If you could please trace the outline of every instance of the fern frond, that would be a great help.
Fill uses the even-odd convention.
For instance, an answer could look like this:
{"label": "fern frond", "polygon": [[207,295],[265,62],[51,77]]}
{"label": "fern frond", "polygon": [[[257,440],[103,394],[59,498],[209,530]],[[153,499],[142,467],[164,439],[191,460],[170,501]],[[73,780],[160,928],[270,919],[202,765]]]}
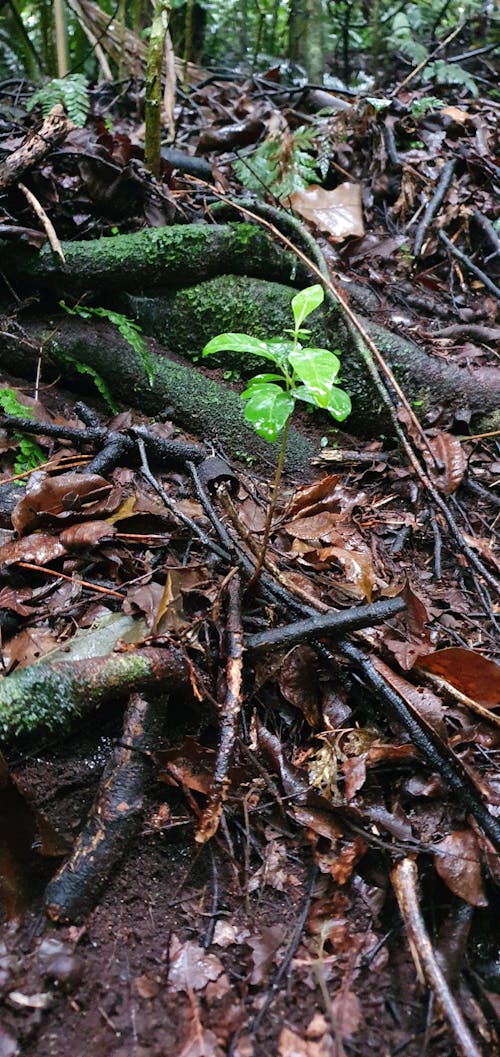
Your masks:
{"label": "fern frond", "polygon": [[28,102],[27,107],[29,112],[39,104],[45,117],[55,104],[62,104],[65,108],[69,118],[77,127],[84,127],[89,109],[89,98],[87,80],[83,74],[71,74],[64,78],[55,78],[35,91]]}

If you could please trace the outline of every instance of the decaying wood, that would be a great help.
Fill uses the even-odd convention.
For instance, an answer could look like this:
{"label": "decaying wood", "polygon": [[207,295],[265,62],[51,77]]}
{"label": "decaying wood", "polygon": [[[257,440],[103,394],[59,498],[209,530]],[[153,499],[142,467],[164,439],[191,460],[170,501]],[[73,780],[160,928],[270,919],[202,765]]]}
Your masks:
{"label": "decaying wood", "polygon": [[396,866],[392,874],[392,882],[404,922],[411,952],[421,983],[426,982],[432,990],[449,1024],[454,1036],[457,1048],[463,1057],[482,1057],[482,1052],[474,1039],[454,998],[432,947],[420,909],[418,899],[418,873],[416,863],[407,857]]}
{"label": "decaying wood", "polygon": [[[241,330],[262,338],[284,333],[290,322],[290,301],[298,286],[312,281],[304,263],[272,241],[263,230],[252,224],[179,225],[86,242],[63,243],[65,266],[46,248],[38,256],[22,245],[9,248],[4,271],[14,289],[44,292],[44,301],[92,295],[94,303],[133,314],[146,332],[181,355],[198,356],[206,341],[223,330]],[[497,411],[500,404],[500,371],[482,368],[471,373],[427,354],[418,345],[361,316],[359,322],[372,344],[377,346],[394,376],[396,404],[401,390],[419,409],[421,416],[440,408],[463,415],[483,416]],[[352,395],[353,412],[348,426],[361,434],[377,425],[387,427],[388,415],[356,341],[334,303],[313,315],[311,322],[318,345],[342,350],[342,380]],[[256,360],[236,364],[226,357],[226,363],[246,372]]]}
{"label": "decaying wood", "polygon": [[97,795],[85,827],[79,835],[71,855],[58,871],[46,889],[44,901],[47,912],[52,920],[59,922],[78,921],[92,909],[113,868],[117,865],[136,833],[142,817],[145,785],[151,771],[151,754],[155,749],[164,724],[167,701],[165,697],[131,694],[125,714],[121,742],[115,747],[102,775]]}
{"label": "decaying wood", "polygon": [[103,701],[137,691],[154,689],[160,685],[164,689],[190,685],[190,666],[179,649],[172,645],[159,648],[143,648],[84,660],[44,661],[17,670],[0,680],[0,730],[6,739],[43,730],[65,729],[81,717],[100,706]]}
{"label": "decaying wood", "polygon": [[0,165],[0,191],[4,190],[45,157],[54,146],[65,138],[74,126],[66,114],[64,108],[61,104],[57,104],[49,112],[39,130],[29,133],[25,142]]}
{"label": "decaying wood", "polygon": [[235,572],[229,581],[227,593],[228,601],[228,608],[226,632],[226,691],[220,719],[220,736],[212,784],[207,803],[202,815],[195,838],[198,843],[204,843],[212,837],[218,828],[229,785],[229,769],[233,758],[237,732],[237,724],[241,706],[243,663],[243,636],[241,606],[241,585],[239,573]]}

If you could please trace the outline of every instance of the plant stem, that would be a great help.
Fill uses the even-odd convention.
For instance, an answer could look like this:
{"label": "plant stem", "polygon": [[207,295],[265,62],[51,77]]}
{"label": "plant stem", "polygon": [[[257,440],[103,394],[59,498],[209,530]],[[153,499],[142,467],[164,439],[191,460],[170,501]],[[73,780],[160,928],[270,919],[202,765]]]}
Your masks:
{"label": "plant stem", "polygon": [[282,433],[281,444],[277,462],[271,499],[268,507],[261,550],[258,557],[256,566],[252,576],[247,586],[247,592],[253,588],[259,577],[265,560],[270,533],[278,496],[284,461],[286,451],[288,432],[292,416],[290,415],[286,422]]}

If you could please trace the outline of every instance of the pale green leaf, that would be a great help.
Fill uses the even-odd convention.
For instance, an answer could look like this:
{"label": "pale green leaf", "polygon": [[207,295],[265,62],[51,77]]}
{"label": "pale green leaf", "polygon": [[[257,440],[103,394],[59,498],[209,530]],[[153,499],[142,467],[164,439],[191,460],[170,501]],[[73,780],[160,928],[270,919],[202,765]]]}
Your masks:
{"label": "pale green leaf", "polygon": [[242,333],[225,333],[217,336],[210,340],[204,347],[201,355],[206,356],[225,351],[231,351],[250,354],[277,362],[277,356],[272,350],[271,345],[249,335]]}
{"label": "pale green leaf", "polygon": [[343,390],[333,385],[330,395],[330,398],[327,409],[334,418],[338,421],[342,421],[351,413],[352,407],[350,396]]}
{"label": "pale green leaf", "polygon": [[264,439],[270,442],[275,441],[285,425],[293,410],[294,404],[293,398],[276,385],[268,384],[251,389],[245,409],[245,419],[252,424],[256,432]]}
{"label": "pale green leaf", "polygon": [[327,350],[318,348],[306,348],[291,354],[289,359],[297,375],[307,388],[314,398],[318,406],[325,408],[329,407],[330,396],[333,384],[337,378],[340,367],[340,362],[337,356]]}
{"label": "pale green leaf", "polygon": [[298,330],[302,323],[315,309],[321,305],[324,299],[324,292],[323,287],[319,284],[315,284],[301,291],[294,296],[291,303],[296,327]]}

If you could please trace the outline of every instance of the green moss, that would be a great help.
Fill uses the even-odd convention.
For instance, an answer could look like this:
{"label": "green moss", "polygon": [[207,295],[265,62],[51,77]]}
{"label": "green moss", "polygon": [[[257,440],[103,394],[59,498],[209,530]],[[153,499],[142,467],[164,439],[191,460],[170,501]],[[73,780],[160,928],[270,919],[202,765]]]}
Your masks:
{"label": "green moss", "polygon": [[[134,315],[145,332],[157,338],[166,346],[191,359],[199,357],[206,342],[216,334],[229,331],[248,333],[257,338],[283,337],[290,324],[291,314],[290,303],[296,289],[279,283],[233,275],[224,275],[172,293],[160,298],[144,298],[129,296],[123,300],[126,311]],[[208,366],[237,369],[245,376],[265,367],[264,361],[247,355],[244,360],[236,353],[227,352],[219,357],[212,357]],[[311,342],[327,348],[330,339],[322,310],[317,310],[308,321],[311,332]]]}
{"label": "green moss", "polygon": [[5,738],[31,734],[41,729],[48,730],[66,728],[86,713],[99,706],[104,699],[119,694],[132,692],[157,679],[150,657],[138,651],[85,661],[40,662],[15,671],[0,681],[0,729]]}

